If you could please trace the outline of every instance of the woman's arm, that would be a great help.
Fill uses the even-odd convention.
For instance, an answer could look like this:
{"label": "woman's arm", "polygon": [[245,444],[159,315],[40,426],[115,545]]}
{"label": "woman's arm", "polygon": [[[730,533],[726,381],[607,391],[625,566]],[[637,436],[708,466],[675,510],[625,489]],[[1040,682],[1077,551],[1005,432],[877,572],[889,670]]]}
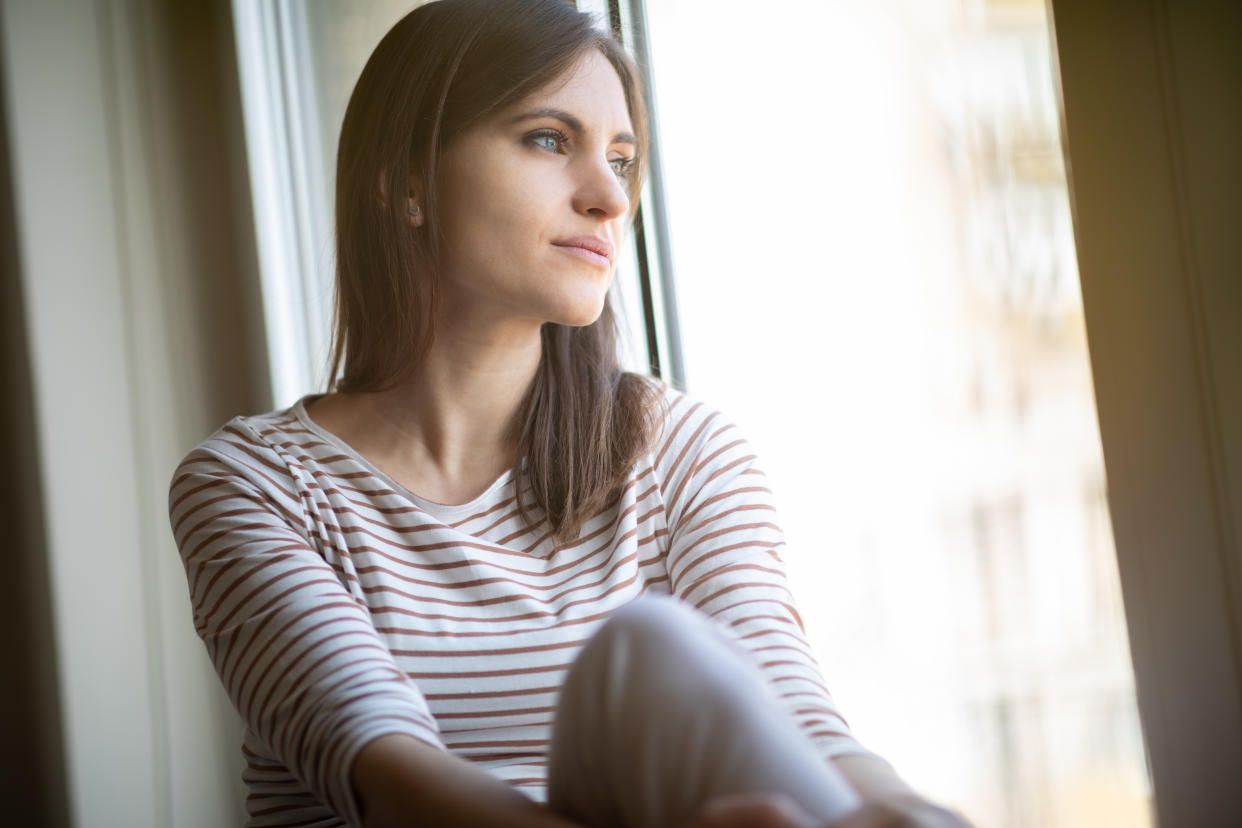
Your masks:
{"label": "woman's arm", "polygon": [[309,544],[302,503],[314,493],[288,473],[278,452],[245,425],[234,423],[182,462],[170,490],[170,518],[187,575],[196,628],[225,687],[252,734],[320,801],[355,826],[511,826],[537,828],[573,828],[501,781],[445,751],[426,701],[397,665],[366,610],[345,585],[339,572]]}
{"label": "woman's arm", "polygon": [[[669,494],[669,567],[674,593],[717,619],[752,654],[775,691],[808,736],[813,738],[863,800],[865,805],[840,824],[845,828],[886,825],[903,826],[963,826],[961,819],[921,798],[881,757],[865,752],[854,740],[822,681],[787,585],[780,555],[784,543],[766,482],[749,445],[724,417],[680,397],[671,408],[673,438],[663,456],[662,476]],[[735,812],[727,806],[704,826],[724,826],[754,804],[742,803]],[[692,437],[677,439],[678,431]]]}
{"label": "woman's arm", "polygon": [[370,741],[358,755],[350,775],[365,828],[419,828],[426,826],[449,828],[489,828],[502,825],[514,828],[575,828],[575,824],[561,818],[469,762],[402,734],[393,734]]}
{"label": "woman's arm", "polygon": [[[669,536],[667,563],[673,593],[712,617],[750,652],[775,694],[825,756],[862,752],[831,698],[811,651],[787,584],[781,554],[785,544],[766,479],[751,448],[735,426],[715,411],[679,396],[671,403],[669,435],[657,459],[657,473],[665,493]],[[822,583],[825,601],[844,584]]]}
{"label": "woman's arm", "polygon": [[267,756],[280,761],[317,801],[352,824],[358,824],[349,778],[353,760],[367,743],[386,734],[403,733],[439,748],[438,729],[423,696],[399,668],[366,609],[343,582],[344,576],[311,545],[305,503],[315,494],[287,468],[283,457],[243,423],[233,422],[183,461],[170,488],[170,519],[187,576],[195,627],[233,704],[247,725],[248,736]]}

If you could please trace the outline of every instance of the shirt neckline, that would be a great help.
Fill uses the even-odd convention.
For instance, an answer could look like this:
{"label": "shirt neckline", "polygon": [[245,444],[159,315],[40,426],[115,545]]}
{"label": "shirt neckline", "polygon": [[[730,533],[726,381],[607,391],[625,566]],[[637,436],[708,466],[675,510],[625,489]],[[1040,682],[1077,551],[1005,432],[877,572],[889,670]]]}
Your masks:
{"label": "shirt neckline", "polygon": [[320,398],[323,394],[310,394],[299,399],[290,409],[300,424],[320,438],[343,452],[368,472],[383,482],[397,493],[411,501],[418,508],[444,522],[479,510],[496,502],[498,493],[512,480],[513,470],[508,468],[479,495],[462,504],[445,504],[430,500],[413,492],[389,476],[337,435],[321,426],[311,418],[306,409],[306,404]]}

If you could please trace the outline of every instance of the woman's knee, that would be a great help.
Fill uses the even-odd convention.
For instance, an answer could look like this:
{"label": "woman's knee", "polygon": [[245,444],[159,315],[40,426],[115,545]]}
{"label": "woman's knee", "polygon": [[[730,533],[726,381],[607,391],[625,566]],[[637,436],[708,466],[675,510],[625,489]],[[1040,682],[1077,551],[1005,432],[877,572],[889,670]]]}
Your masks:
{"label": "woman's knee", "polygon": [[688,605],[671,596],[647,594],[615,610],[593,638],[609,648],[622,644],[627,648],[639,653],[657,653],[684,648],[695,649],[696,640],[711,633],[709,621]]}
{"label": "woman's knee", "polygon": [[674,690],[685,691],[688,684],[695,685],[710,683],[722,676],[733,677],[739,669],[746,669],[747,657],[711,620],[689,605],[671,596],[649,595],[636,600],[615,611],[588,644],[582,655],[589,671],[603,670],[615,687],[623,686],[642,691],[642,695],[659,694]]}

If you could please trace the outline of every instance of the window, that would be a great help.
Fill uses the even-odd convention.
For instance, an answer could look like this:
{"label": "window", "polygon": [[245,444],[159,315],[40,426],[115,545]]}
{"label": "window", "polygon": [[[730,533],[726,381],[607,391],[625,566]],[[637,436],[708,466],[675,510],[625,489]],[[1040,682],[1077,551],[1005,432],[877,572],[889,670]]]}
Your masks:
{"label": "window", "polygon": [[[615,296],[629,324],[628,364],[640,368],[659,350],[666,377],[684,378],[688,392],[726,411],[756,444],[782,508],[790,578],[830,685],[862,741],[890,759],[914,786],[987,826],[1149,824],[1150,796],[1117,578],[1074,257],[1044,5],[1036,0],[794,0],[762,15],[741,0],[661,0],[648,4],[620,3],[628,42],[650,52],[659,161],[645,198],[643,250],[654,277],[645,310],[637,252],[619,270]],[[322,383],[331,292],[331,161],[348,93],[375,41],[414,4],[410,0],[234,2],[276,401],[283,405]],[[608,0],[579,3],[607,20]],[[677,301],[665,292],[675,271]]]}
{"label": "window", "polygon": [[957,807],[982,826],[1149,824],[1150,797],[1108,514],[1063,166],[1044,5],[1030,0],[790,2],[765,15],[740,2],[661,0],[646,7],[688,392],[723,409],[750,435],[769,473],[786,528],[791,579],[827,679],[860,738],[926,794]]}

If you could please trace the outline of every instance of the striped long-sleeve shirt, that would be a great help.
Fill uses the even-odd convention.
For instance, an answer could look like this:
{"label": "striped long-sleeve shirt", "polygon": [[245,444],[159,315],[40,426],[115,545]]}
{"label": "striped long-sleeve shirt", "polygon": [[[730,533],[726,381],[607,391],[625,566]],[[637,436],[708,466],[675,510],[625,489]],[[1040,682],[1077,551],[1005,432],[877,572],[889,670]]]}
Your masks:
{"label": "striped long-sleeve shirt", "polygon": [[753,654],[776,691],[825,756],[861,751],[827,693],[788,591],[779,554],[783,543],[763,475],[736,428],[711,409],[670,390],[658,438],[617,497],[567,545],[553,544],[546,523],[528,527],[518,516],[512,472],[466,505],[437,505],[408,492],[307,416],[303,401],[282,412],[235,419],[185,457],[169,491],[171,523],[187,573],[195,626],[232,701],[244,718],[248,824],[336,826],[360,821],[348,780],[352,761],[368,740],[399,732],[465,757],[538,800],[544,796],[547,748],[558,688],[577,651],[612,611],[648,590],[674,593],[716,619]]}

